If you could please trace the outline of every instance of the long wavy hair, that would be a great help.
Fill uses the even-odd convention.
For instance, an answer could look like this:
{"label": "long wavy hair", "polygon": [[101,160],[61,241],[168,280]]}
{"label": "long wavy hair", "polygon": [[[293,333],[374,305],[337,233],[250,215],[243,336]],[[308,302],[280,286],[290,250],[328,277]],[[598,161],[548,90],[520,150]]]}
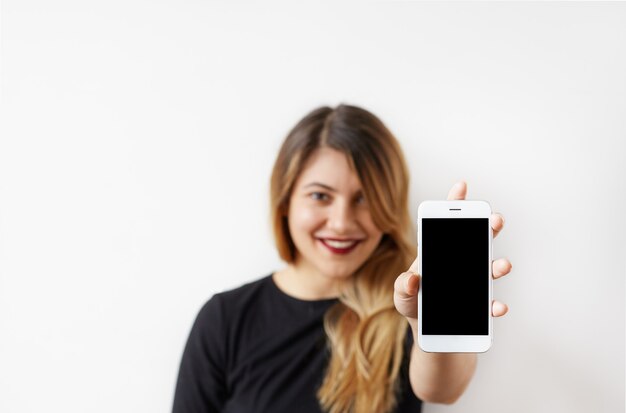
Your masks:
{"label": "long wavy hair", "polygon": [[324,317],[324,326],[330,351],[330,360],[317,396],[321,407],[329,413],[364,412],[390,413],[397,405],[400,373],[403,356],[403,344],[407,330],[407,320],[394,309],[393,288],[396,277],[407,269],[416,256],[413,227],[408,208],[409,173],[399,143],[381,120],[367,110],[342,103],[335,108],[321,107],[312,111],[296,124],[282,144],[272,171],[270,210],[275,240],[280,257],[288,263],[293,263],[296,256],[296,249],[289,232],[286,213],[294,184],[305,164],[314,151],[322,147],[332,148],[345,154],[358,176],[374,222],[383,233],[380,243],[371,255],[344,284],[337,303],[327,311]]}

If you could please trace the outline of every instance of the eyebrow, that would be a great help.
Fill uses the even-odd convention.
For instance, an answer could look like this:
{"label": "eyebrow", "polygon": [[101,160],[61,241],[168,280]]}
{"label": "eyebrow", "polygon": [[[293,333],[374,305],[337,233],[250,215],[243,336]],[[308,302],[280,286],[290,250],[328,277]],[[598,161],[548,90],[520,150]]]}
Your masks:
{"label": "eyebrow", "polygon": [[327,185],[317,182],[313,182],[304,186],[304,188],[307,188],[313,186],[319,186],[324,188],[330,191],[335,192],[337,190]]}
{"label": "eyebrow", "polygon": [[[317,182],[313,182],[304,186],[303,188],[307,188],[313,186],[318,186],[326,189],[332,192],[337,192],[337,190],[336,189],[325,184],[324,184]],[[362,193],[362,190],[360,189],[355,193],[360,194]]]}

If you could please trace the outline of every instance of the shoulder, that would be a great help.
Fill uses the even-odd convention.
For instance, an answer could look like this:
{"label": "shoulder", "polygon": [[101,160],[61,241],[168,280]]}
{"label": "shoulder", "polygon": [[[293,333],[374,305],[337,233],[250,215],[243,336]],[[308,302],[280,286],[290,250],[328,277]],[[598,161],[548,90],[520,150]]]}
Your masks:
{"label": "shoulder", "polygon": [[265,288],[270,281],[271,283],[271,278],[272,274],[270,274],[246,283],[236,288],[220,292],[214,295],[214,297],[220,297],[217,299],[230,302],[241,300],[244,300],[248,297],[253,296],[261,290]]}
{"label": "shoulder", "polygon": [[202,305],[196,316],[191,332],[192,341],[203,343],[203,347],[223,347],[230,331],[237,328],[241,324],[240,320],[244,315],[252,300],[259,296],[259,292],[270,279],[271,275],[268,275],[240,286],[236,288],[216,293]]}
{"label": "shoulder", "polygon": [[260,297],[271,281],[271,274],[269,274],[235,288],[216,293],[204,303],[199,312],[197,318],[201,321],[217,323],[218,322],[223,323],[224,318],[229,318],[238,313],[243,309],[249,306],[251,302]]}
{"label": "shoulder", "polygon": [[205,358],[214,360],[215,365],[227,366],[231,364],[232,355],[237,353],[242,334],[254,327],[254,323],[250,323],[250,315],[257,311],[259,306],[259,300],[263,300],[267,290],[267,283],[271,281],[271,274],[240,286],[236,288],[216,293],[202,305],[193,324],[189,340],[196,352]]}

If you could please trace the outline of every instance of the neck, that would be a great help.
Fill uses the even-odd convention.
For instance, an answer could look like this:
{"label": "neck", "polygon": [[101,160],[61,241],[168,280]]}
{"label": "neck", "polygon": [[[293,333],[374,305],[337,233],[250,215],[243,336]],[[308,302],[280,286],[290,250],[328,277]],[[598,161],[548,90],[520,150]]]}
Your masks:
{"label": "neck", "polygon": [[315,268],[297,260],[296,263],[289,264],[286,268],[275,273],[273,278],[278,287],[287,294],[293,297],[303,300],[320,300],[324,299],[337,298],[339,295],[340,280],[325,275],[321,273]]}

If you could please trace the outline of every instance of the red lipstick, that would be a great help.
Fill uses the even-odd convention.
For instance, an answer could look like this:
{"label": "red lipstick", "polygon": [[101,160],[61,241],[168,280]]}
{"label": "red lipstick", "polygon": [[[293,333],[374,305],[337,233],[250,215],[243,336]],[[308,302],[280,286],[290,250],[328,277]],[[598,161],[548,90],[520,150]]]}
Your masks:
{"label": "red lipstick", "polygon": [[324,239],[318,239],[322,245],[335,254],[344,255],[349,253],[356,248],[356,246],[361,242],[359,241],[355,241],[353,245],[347,248],[339,248],[331,246],[327,243],[326,243]]}

